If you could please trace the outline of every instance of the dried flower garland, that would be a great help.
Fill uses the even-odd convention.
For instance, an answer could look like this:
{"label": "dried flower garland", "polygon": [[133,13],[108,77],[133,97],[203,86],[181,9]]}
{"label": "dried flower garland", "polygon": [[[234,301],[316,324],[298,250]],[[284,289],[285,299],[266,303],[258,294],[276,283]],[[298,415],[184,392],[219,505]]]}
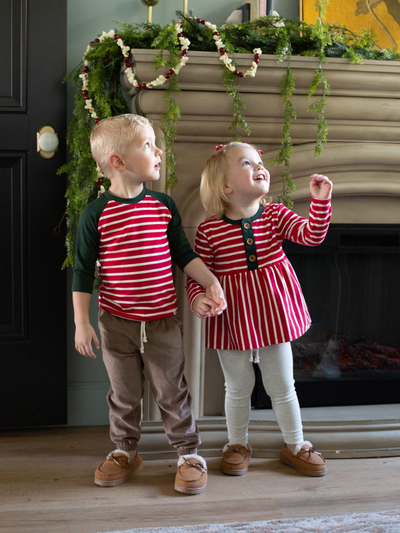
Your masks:
{"label": "dried flower garland", "polygon": [[258,65],[262,52],[260,48],[253,49],[254,57],[251,67],[244,73],[237,70],[236,66],[233,65],[233,60],[229,58],[226,52],[224,43],[221,39],[218,31],[216,25],[201,19],[197,18],[197,22],[204,25],[210,29],[213,33],[213,37],[215,41],[216,46],[220,54],[220,60],[224,62],[225,66],[234,74],[239,77],[254,77],[257,71]]}
{"label": "dried flower garland", "polygon": [[163,75],[159,75],[156,79],[148,83],[138,83],[136,79],[127,55],[124,59],[126,67],[125,73],[130,83],[134,86],[139,89],[152,88],[156,86],[163,85],[172,74],[178,74],[181,69],[185,65],[188,60],[187,54],[189,49],[190,41],[186,38],[182,32],[182,22],[178,22],[175,26],[176,33],[181,46],[180,60],[177,66],[172,68]]}
{"label": "dried flower garland", "polygon": [[138,83],[133,72],[131,64],[129,60],[129,55],[130,47],[125,45],[121,38],[112,29],[108,32],[103,32],[101,36],[93,41],[91,41],[86,50],[83,58],[84,68],[79,76],[82,80],[82,93],[86,102],[85,106],[96,123],[100,120],[94,110],[92,100],[89,96],[88,87],[89,81],[88,77],[89,69],[89,63],[86,56],[91,49],[94,43],[99,43],[108,38],[114,39],[121,49],[124,58],[125,72],[130,83],[135,87],[139,89],[150,88],[164,84],[170,76],[174,73],[178,74],[181,68],[185,65],[188,60],[187,54],[190,42],[182,33],[182,23],[180,22],[175,25],[175,30],[181,46],[180,60],[177,66],[171,69],[163,75],[159,75],[155,80],[147,83]]}
{"label": "dried flower garland", "polygon": [[[112,29],[107,33],[103,31],[102,35],[98,38],[90,42],[83,57],[83,70],[79,76],[82,80],[82,93],[86,102],[85,106],[96,123],[100,121],[94,109],[92,100],[89,95],[89,62],[86,57],[88,53],[92,50],[92,45],[96,43],[100,43],[106,39],[114,39],[120,48],[124,57],[125,71],[127,78],[132,85],[138,89],[142,89],[151,88],[162,85],[174,74],[178,74],[181,69],[185,65],[188,60],[188,53],[190,42],[182,32],[183,26],[181,21],[175,24],[175,31],[181,46],[180,60],[178,65],[168,70],[164,75],[160,75],[151,82],[139,83],[136,78],[129,60],[130,47],[125,45],[121,38]],[[245,73],[238,71],[232,60],[227,55],[224,44],[217,29],[217,26],[207,21],[200,19],[196,19],[198,23],[205,25],[212,31],[216,46],[220,54],[220,59],[229,70],[239,77],[254,77],[256,73],[262,52],[260,48],[253,49],[254,57],[251,67]]]}

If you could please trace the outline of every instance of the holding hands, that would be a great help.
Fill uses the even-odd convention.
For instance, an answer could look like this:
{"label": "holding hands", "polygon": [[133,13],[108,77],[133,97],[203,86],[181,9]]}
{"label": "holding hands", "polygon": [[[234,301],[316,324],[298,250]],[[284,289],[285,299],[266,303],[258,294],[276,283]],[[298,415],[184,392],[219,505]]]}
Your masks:
{"label": "holding hands", "polygon": [[311,178],[310,185],[310,191],[312,196],[317,199],[324,200],[328,199],[331,197],[333,185],[331,181],[325,176],[321,174],[312,174],[310,180]]}
{"label": "holding hands", "polygon": [[202,318],[212,317],[221,314],[225,309],[227,305],[225,299],[224,294],[220,285],[216,283],[210,285],[206,288],[206,292],[197,296],[193,302],[193,311],[197,317]]}

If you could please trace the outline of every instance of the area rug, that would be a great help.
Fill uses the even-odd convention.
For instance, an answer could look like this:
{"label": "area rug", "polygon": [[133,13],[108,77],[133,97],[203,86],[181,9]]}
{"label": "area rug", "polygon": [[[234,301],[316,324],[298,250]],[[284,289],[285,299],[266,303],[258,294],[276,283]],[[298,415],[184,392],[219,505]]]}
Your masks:
{"label": "area rug", "polygon": [[400,511],[386,511],[388,512],[355,514],[344,516],[338,516],[296,519],[285,519],[251,522],[238,522],[222,524],[192,525],[176,527],[161,527],[143,528],[109,532],[107,533],[400,533]]}

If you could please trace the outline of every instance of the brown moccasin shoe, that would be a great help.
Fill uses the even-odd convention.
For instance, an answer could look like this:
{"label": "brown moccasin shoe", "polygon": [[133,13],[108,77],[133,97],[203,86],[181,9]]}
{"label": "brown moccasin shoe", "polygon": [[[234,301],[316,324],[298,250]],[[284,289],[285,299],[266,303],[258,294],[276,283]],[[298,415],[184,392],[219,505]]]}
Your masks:
{"label": "brown moccasin shoe", "polygon": [[226,444],[223,449],[223,455],[221,461],[221,470],[224,474],[231,475],[244,475],[248,470],[252,450],[249,444],[245,447],[242,445],[236,444],[230,445]]}
{"label": "brown moccasin shoe", "polygon": [[181,456],[178,461],[177,470],[175,481],[174,489],[179,492],[187,494],[198,494],[204,491],[207,483],[207,466],[205,460],[200,456],[196,454],[191,454],[189,455]]}
{"label": "brown moccasin shoe", "polygon": [[314,477],[323,476],[327,473],[327,469],[324,458],[320,453],[315,451],[310,442],[306,441],[300,445],[298,445],[299,449],[296,454],[291,452],[286,445],[280,450],[280,460],[282,463],[292,467],[300,473],[304,475]]}
{"label": "brown moccasin shoe", "polygon": [[121,484],[128,480],[131,475],[138,473],[143,470],[143,463],[142,459],[138,454],[131,460],[128,452],[117,449],[110,453],[105,460],[97,469],[95,473],[94,482],[97,485],[104,487],[113,487]]}

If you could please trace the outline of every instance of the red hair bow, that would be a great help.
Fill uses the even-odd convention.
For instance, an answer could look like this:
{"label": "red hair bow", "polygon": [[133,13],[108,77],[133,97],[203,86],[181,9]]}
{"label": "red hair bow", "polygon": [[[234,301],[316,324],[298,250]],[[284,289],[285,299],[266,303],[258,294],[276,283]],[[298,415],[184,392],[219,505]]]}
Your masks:
{"label": "red hair bow", "polygon": [[215,149],[217,150],[215,151],[218,151],[226,146],[225,144],[218,144],[220,145],[216,145]]}

